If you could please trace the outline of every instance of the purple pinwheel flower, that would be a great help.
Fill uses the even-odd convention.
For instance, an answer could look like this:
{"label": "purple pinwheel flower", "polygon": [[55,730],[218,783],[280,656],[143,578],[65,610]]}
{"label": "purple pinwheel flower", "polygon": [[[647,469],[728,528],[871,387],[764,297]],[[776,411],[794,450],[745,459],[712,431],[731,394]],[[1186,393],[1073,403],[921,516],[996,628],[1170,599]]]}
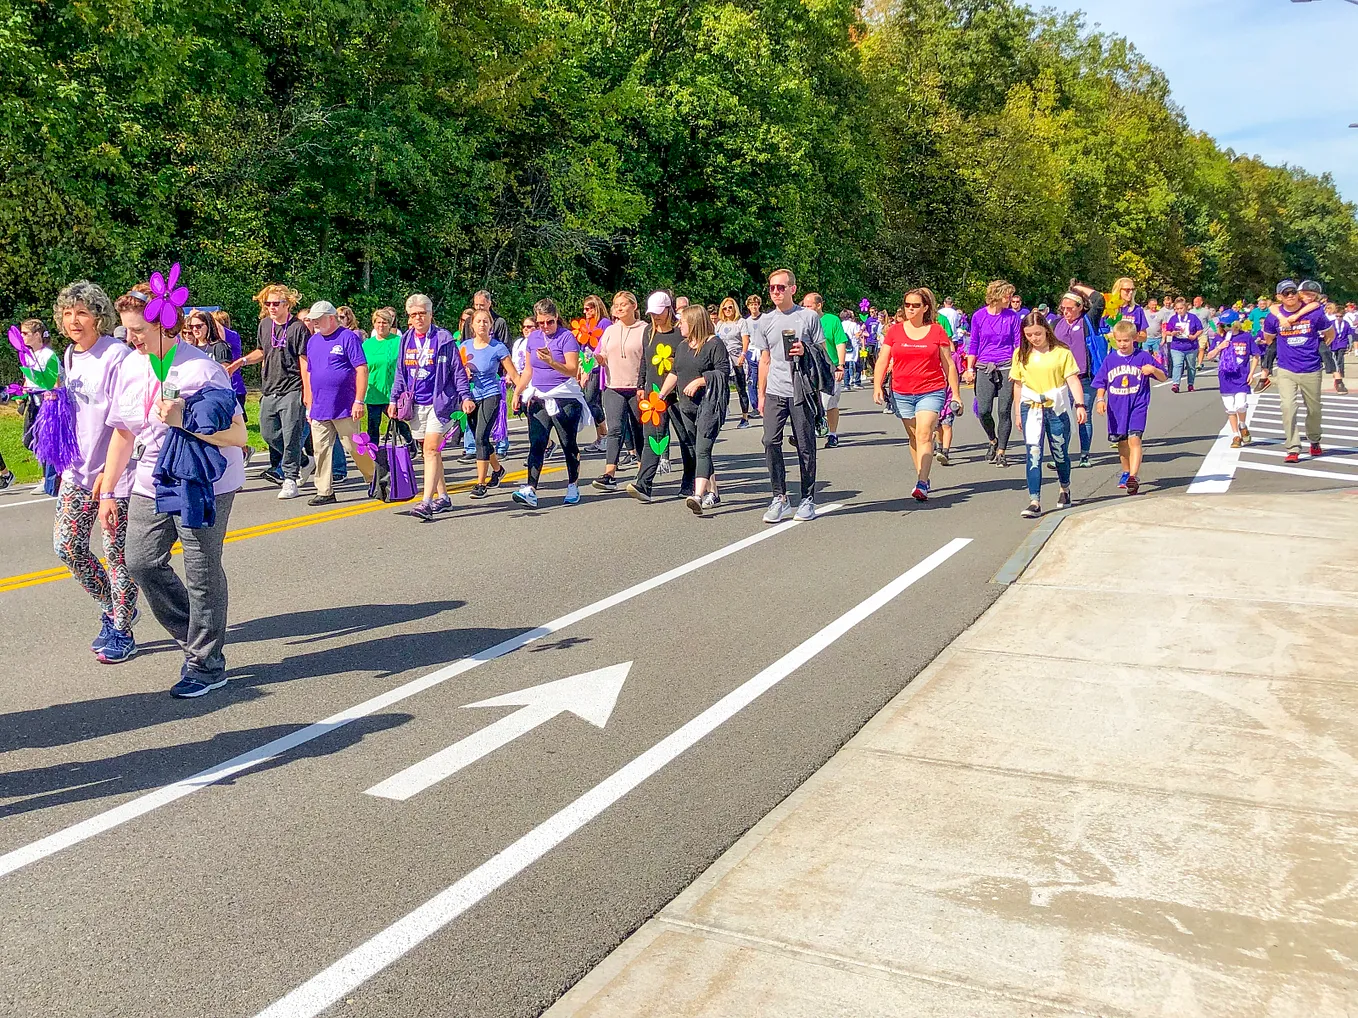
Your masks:
{"label": "purple pinwheel flower", "polygon": [[870,307],[870,302],[866,297],[860,301],[860,312],[867,312]]}
{"label": "purple pinwheel flower", "polygon": [[355,434],[353,438],[354,450],[357,455],[362,455],[370,458],[374,458],[377,448],[377,446],[366,432],[360,432]]}
{"label": "purple pinwheel flower", "polygon": [[8,337],[11,346],[15,349],[20,365],[24,367],[35,367],[33,356],[23,338],[21,330],[16,326],[9,326]]}
{"label": "purple pinwheel flower", "polygon": [[17,398],[23,394],[23,386],[18,383],[11,383],[6,387],[5,391],[8,397]]}
{"label": "purple pinwheel flower", "polygon": [[187,301],[189,294],[187,286],[178,286],[181,268],[177,261],[171,266],[168,282],[159,271],[154,272],[149,281],[153,296],[145,308],[144,316],[148,322],[159,320],[161,327],[168,329],[174,326],[178,315]]}

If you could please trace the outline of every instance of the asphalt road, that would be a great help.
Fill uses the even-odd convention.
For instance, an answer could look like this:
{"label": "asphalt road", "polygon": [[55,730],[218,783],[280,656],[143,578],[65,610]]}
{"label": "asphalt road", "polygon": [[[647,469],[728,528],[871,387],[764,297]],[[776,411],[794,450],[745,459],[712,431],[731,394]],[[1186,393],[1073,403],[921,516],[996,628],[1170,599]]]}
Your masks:
{"label": "asphalt road", "polygon": [[[0,495],[0,945],[0,1014],[97,1016],[268,1015],[535,1016],[809,775],[1001,593],[991,579],[1029,533],[1021,459],[1006,470],[983,463],[980,428],[968,414],[959,428],[954,467],[935,469],[935,498],[917,506],[900,425],[860,391],[846,395],[841,448],[821,452],[819,504],[839,507],[811,524],[767,528],[758,519],[769,497],[758,429],[727,431],[717,453],[726,506],[699,521],[675,498],[675,474],[653,506],[587,491],[582,506],[561,507],[562,474],[546,479],[541,510],[526,513],[501,494],[426,525],[341,487],[341,505],[319,513],[252,479],[232,514],[230,686],[195,702],[170,699],[178,655],[150,617],[137,627],[143,653],[124,666],[99,666],[88,652],[95,611],[50,552],[52,503],[21,491]],[[1232,491],[1330,487],[1358,480],[1358,450],[1280,474],[1281,450],[1264,444],[1223,460],[1216,381],[1208,374],[1198,393],[1155,393],[1142,497],[1165,497],[1227,470]],[[464,706],[630,661],[616,701],[598,691],[581,712],[535,714],[520,735],[401,800],[367,791],[493,724],[486,740],[524,720],[516,705]],[[1098,420],[1095,468],[1074,471],[1076,504],[1124,497]],[[1358,398],[1327,398],[1336,447],[1358,447]],[[1266,394],[1256,411],[1256,435],[1266,442],[1276,406]],[[226,778],[183,780],[244,755]],[[522,466],[523,435],[516,432],[510,470]]]}

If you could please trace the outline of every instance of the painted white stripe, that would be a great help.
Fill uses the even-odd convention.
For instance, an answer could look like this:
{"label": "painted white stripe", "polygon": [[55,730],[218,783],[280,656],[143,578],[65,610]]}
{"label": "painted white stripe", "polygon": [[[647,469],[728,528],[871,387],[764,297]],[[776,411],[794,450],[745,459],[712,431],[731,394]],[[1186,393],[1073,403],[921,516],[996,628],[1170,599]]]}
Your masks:
{"label": "painted white stripe", "polygon": [[[1263,451],[1259,446],[1280,446],[1284,445],[1283,439],[1257,439],[1243,451]],[[1326,444],[1323,446],[1327,459],[1331,453],[1341,455],[1358,454],[1358,447],[1331,446]]]}
{"label": "painted white stripe", "polygon": [[[118,826],[218,782],[270,760],[290,750],[400,702],[489,661],[495,660],[538,640],[648,592],[724,558],[802,525],[794,521],[773,526],[681,565],[414,680],[301,729],[173,783],[166,785],[0,856],[0,877]],[[818,508],[818,516],[842,509],[842,503]]]}
{"label": "painted white stripe", "polygon": [[54,502],[57,500],[49,496],[45,496],[34,499],[29,499],[17,502],[9,502],[0,504],[0,509],[9,508],[46,502]]}
{"label": "painted white stripe", "polygon": [[1301,475],[1325,479],[1332,479],[1350,482],[1358,482],[1358,474],[1349,474],[1311,469],[1295,465],[1291,466],[1281,466],[1265,463],[1256,463],[1243,461],[1238,464],[1239,468],[1265,472],[1292,475]]}
{"label": "painted white stripe", "polygon": [[[1340,450],[1327,450],[1321,460],[1325,463],[1331,463],[1358,466],[1358,458],[1345,457],[1337,454]],[[1282,458],[1287,455],[1286,450],[1276,449],[1267,449],[1251,446],[1241,450],[1241,452],[1258,455]],[[1300,455],[1302,462],[1314,461],[1308,454],[1304,452]],[[1358,451],[1358,450],[1344,450],[1348,451]]]}
{"label": "painted white stripe", "polygon": [[955,539],[844,614],[641,755],[449,887],[259,1013],[258,1018],[313,1018],[393,963],[531,865],[774,686],[970,543],[970,539]]}
{"label": "painted white stripe", "polygon": [[[1223,494],[1229,491],[1240,457],[1240,450],[1231,448],[1233,432],[1228,421],[1222,428],[1187,490],[1188,494]],[[1252,426],[1259,399],[1259,394],[1248,394],[1247,399],[1247,409],[1246,418],[1247,426]]]}
{"label": "painted white stripe", "polygon": [[[1324,432],[1339,432],[1349,434],[1358,434],[1358,421],[1341,425],[1335,424],[1331,418],[1322,414],[1322,427]],[[1282,424],[1281,416],[1260,414],[1257,418],[1270,424]],[[1298,421],[1299,426],[1304,429],[1304,417]]]}

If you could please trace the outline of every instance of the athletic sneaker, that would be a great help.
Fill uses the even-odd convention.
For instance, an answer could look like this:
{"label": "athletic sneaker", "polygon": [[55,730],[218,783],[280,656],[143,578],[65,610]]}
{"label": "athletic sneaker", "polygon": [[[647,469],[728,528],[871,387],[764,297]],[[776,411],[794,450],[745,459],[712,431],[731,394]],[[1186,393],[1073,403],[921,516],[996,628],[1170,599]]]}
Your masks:
{"label": "athletic sneaker", "polygon": [[101,614],[101,628],[98,635],[91,644],[91,652],[97,654],[102,650],[107,643],[111,635],[117,631],[110,616],[106,614]]}
{"label": "athletic sneaker", "polygon": [[300,496],[298,481],[291,479],[285,478],[282,484],[277,498],[281,500],[292,499]]}
{"label": "athletic sneaker", "polygon": [[343,473],[332,473],[332,484],[337,484],[345,482],[348,477],[348,472]]}
{"label": "athletic sneaker", "polygon": [[1334,386],[1336,394],[1349,394],[1345,383],[1342,379],[1336,381]]}
{"label": "athletic sneaker", "polygon": [[1171,391],[1177,395],[1180,391],[1180,387],[1178,383],[1171,385]]}
{"label": "athletic sneaker", "polygon": [[929,483],[924,480],[919,480],[911,493],[913,498],[920,502],[927,502],[929,493]]}
{"label": "athletic sneaker", "polygon": [[592,486],[597,490],[608,492],[613,492],[618,490],[618,484],[615,476],[606,474],[597,478],[592,482]]}
{"label": "athletic sneaker", "polygon": [[1321,445],[1314,442],[1310,444],[1310,455],[1313,459],[1322,456],[1323,452]]}
{"label": "athletic sneaker", "polygon": [[1089,455],[1082,455],[1078,465],[1082,468],[1090,468],[1092,465]]}
{"label": "athletic sneaker", "polygon": [[1029,519],[1034,519],[1041,516],[1041,509],[1039,501],[1034,500],[1020,513],[1021,517]]}
{"label": "athletic sneaker", "polygon": [[556,457],[561,452],[555,443],[549,443],[544,455],[544,460],[550,460]]}
{"label": "athletic sneaker", "polygon": [[998,443],[993,440],[989,442],[986,457],[986,463],[994,463],[998,454]]}
{"label": "athletic sneaker", "polygon": [[997,452],[994,463],[997,467],[1006,468],[1010,466],[1006,451],[1000,450],[1002,451]]}
{"label": "athletic sneaker", "polygon": [[433,514],[437,514],[449,512],[453,509],[451,498],[441,496],[434,499],[430,504],[430,509]]}
{"label": "athletic sneaker", "polygon": [[935,458],[940,465],[945,466],[950,466],[950,461],[949,450],[945,449],[940,449],[935,451]]}
{"label": "athletic sneaker", "polygon": [[472,461],[476,458],[474,450],[466,450],[465,447],[458,459],[459,462],[465,462]]}
{"label": "athletic sneaker", "polygon": [[529,485],[524,485],[512,493],[512,499],[517,503],[529,508],[537,508],[538,502],[537,496],[533,487]]}
{"label": "athletic sneaker", "polygon": [[607,444],[606,439],[601,438],[590,444],[584,447],[583,451],[595,453],[605,453],[607,450]]}
{"label": "athletic sneaker", "polygon": [[284,482],[285,478],[280,471],[269,468],[262,471],[259,475],[260,479],[276,486],[281,486]]}
{"label": "athletic sneaker", "polygon": [[489,490],[486,484],[477,484],[471,489],[469,497],[472,499],[483,499],[488,496]]}
{"label": "athletic sneaker", "polygon": [[110,627],[110,635],[98,653],[97,657],[100,662],[106,664],[122,663],[137,655],[137,649],[134,637],[131,633],[123,633]]}
{"label": "athletic sneaker", "polygon": [[1250,445],[1252,442],[1252,435],[1250,431],[1247,427],[1242,427],[1241,432],[1241,437],[1243,445]]}
{"label": "athletic sneaker", "polygon": [[578,483],[569,483],[566,494],[563,500],[563,505],[575,505],[579,503],[581,499]]}
{"label": "athletic sneaker", "polygon": [[1056,505],[1057,510],[1070,508],[1071,504],[1071,495],[1069,489],[1061,489],[1058,494]]}
{"label": "athletic sneaker", "polygon": [[506,473],[506,469],[503,466],[498,469],[492,471],[487,487],[492,488],[499,487]]}
{"label": "athletic sneaker", "polygon": [[1193,384],[1189,384],[1187,387],[1187,391],[1191,393],[1195,391],[1195,388]]}
{"label": "athletic sneaker", "polygon": [[703,508],[702,501],[695,495],[688,495],[685,501],[687,508],[696,516],[703,516]]}
{"label": "athletic sneaker", "polygon": [[638,461],[637,456],[628,450],[623,450],[620,455],[618,464],[620,468],[627,468],[635,465]]}
{"label": "athletic sneaker", "polygon": [[747,429],[751,426],[750,421],[746,418],[742,418],[736,426],[737,430],[743,429]]}
{"label": "athletic sneaker", "polygon": [[1127,488],[1130,475],[1128,471],[1123,471],[1120,476],[1118,486],[1121,490]]}
{"label": "athletic sneaker", "polygon": [[722,504],[719,495],[712,491],[708,491],[704,496],[702,500],[702,508],[705,510],[715,508]]}
{"label": "athletic sneaker", "polygon": [[1240,449],[1243,443],[1242,436],[1238,434],[1234,435],[1230,444],[1230,448],[1235,449]]}
{"label": "athletic sneaker", "polygon": [[795,514],[786,495],[780,495],[773,498],[763,517],[763,521],[767,524],[776,524],[792,518]]}
{"label": "athletic sneaker", "polygon": [[643,490],[633,483],[626,484],[626,493],[633,498],[643,503],[650,503],[652,500],[652,495],[648,492]]}
{"label": "athletic sneaker", "polygon": [[825,448],[829,449],[838,447],[839,443],[839,440],[836,434],[829,434],[826,439]]}
{"label": "athletic sneaker", "polygon": [[429,521],[433,515],[430,502],[426,501],[421,501],[409,510],[409,514],[423,521]]}
{"label": "athletic sneaker", "polygon": [[1289,464],[1296,464],[1300,462],[1299,455],[1297,452],[1288,452],[1284,459],[1284,463]]}
{"label": "athletic sneaker", "polygon": [[333,504],[337,502],[337,498],[333,493],[324,495],[320,494],[315,495],[309,499],[307,503],[309,506],[316,507],[324,505]]}
{"label": "athletic sneaker", "polygon": [[813,521],[816,517],[815,505],[812,498],[808,497],[802,500],[795,513],[794,519],[798,521]]}
{"label": "athletic sneaker", "polygon": [[305,484],[312,477],[316,464],[314,457],[309,456],[304,458],[300,468],[298,482],[300,484]]}
{"label": "athletic sneaker", "polygon": [[1135,475],[1130,475],[1127,480],[1126,489],[1129,496],[1136,495],[1139,490],[1139,478]]}
{"label": "athletic sneaker", "polygon": [[211,681],[200,677],[184,674],[179,681],[171,689],[170,694],[177,698],[195,698],[203,695],[212,690],[225,685],[229,679],[224,675]]}
{"label": "athletic sneaker", "polygon": [[11,470],[6,470],[0,473],[0,490],[5,490],[11,487],[14,483],[14,475]]}

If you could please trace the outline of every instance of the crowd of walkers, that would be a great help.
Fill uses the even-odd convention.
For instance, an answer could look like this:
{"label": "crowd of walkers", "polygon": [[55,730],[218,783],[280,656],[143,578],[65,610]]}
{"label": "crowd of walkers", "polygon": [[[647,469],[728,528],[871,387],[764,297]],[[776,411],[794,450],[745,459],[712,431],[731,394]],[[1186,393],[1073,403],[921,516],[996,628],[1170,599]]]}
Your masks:
{"label": "crowd of walkers", "polygon": [[[901,421],[915,474],[912,498],[928,502],[933,464],[951,464],[954,423],[964,414],[963,387],[986,437],[985,461],[1006,468],[1015,431],[1023,444],[1029,518],[1040,516],[1044,465],[1058,476],[1057,510],[1071,505],[1072,439],[1078,441],[1080,466],[1090,466],[1094,416],[1103,416],[1120,460],[1119,487],[1136,495],[1153,382],[1193,392],[1199,370],[1214,364],[1234,447],[1249,443],[1248,394],[1274,385],[1282,398],[1286,462],[1299,463],[1298,401],[1305,407],[1309,456],[1321,456],[1321,389],[1328,372],[1338,393],[1358,310],[1328,302],[1315,282],[1282,280],[1274,298],[1217,309],[1180,297],[1137,303],[1135,281],[1120,278],[1107,293],[1073,280],[1055,305],[1029,309],[1010,283],[995,279],[972,315],[925,287],[908,289],[893,312],[869,303],[834,312],[819,292],[801,295],[792,269],[770,272],[766,293],[704,306],[666,290],[587,298],[573,318],[548,297],[537,301],[514,338],[486,290],[475,294],[450,331],[424,293],[406,298],[404,330],[393,307],[379,308],[364,329],[351,309],[320,299],[303,308],[299,292],[281,283],[261,288],[255,344],[247,352],[225,311],[191,308],[176,265],[111,299],[97,284],[81,280],[60,290],[52,313],[68,345],[59,356],[41,319],[27,320],[9,331],[24,379],[8,391],[24,399],[25,441],[44,466],[44,487],[56,500],[54,550],[99,606],[102,626],[90,649],[106,664],[136,655],[133,631],[141,598],[184,651],[175,697],[196,697],[224,685],[227,585],[221,554],[232,506],[249,464],[242,367],[260,366],[259,430],[268,452],[259,475],[290,500],[311,480],[310,507],[331,505],[351,461],[376,497],[401,500],[388,485],[396,451],[423,462],[423,490],[409,490],[410,516],[423,521],[453,510],[444,465],[449,443],[477,468],[469,498],[488,499],[505,481],[511,417],[527,421],[526,476],[508,495],[517,506],[536,510],[545,464],[558,457],[566,475],[565,506],[580,503],[582,451],[605,455],[592,488],[650,503],[678,445],[679,495],[698,517],[722,504],[716,447],[725,425],[744,430],[759,420],[771,495],[764,522],[814,521],[819,450],[838,447],[841,394],[871,385],[874,401]],[[793,446],[799,473],[795,496],[789,492],[785,445]],[[177,543],[184,557],[183,580],[168,563]],[[90,548],[96,524],[102,533],[103,561]],[[0,461],[0,488],[14,481]]]}

